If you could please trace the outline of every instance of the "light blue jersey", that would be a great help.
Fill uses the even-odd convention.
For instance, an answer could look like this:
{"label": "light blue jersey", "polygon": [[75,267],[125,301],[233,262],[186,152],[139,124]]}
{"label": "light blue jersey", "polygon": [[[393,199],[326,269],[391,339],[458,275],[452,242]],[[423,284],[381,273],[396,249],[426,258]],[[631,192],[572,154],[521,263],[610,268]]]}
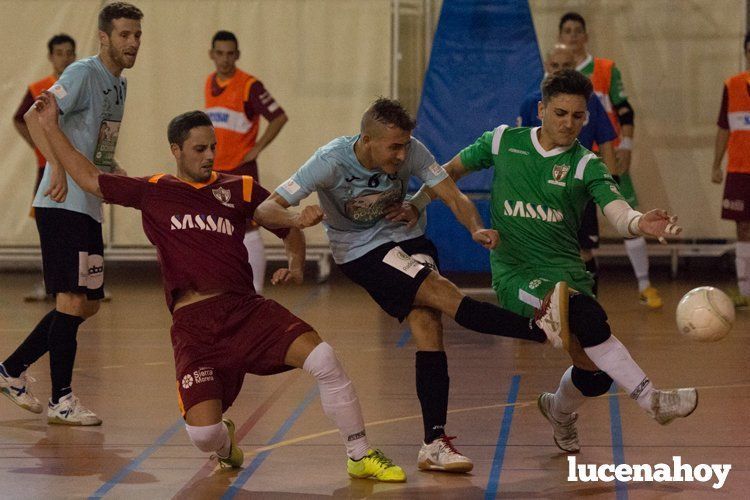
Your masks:
{"label": "light blue jersey", "polygon": [[379,169],[369,170],[358,161],[354,152],[354,146],[359,136],[341,136],[321,148],[288,180],[277,188],[276,192],[293,206],[317,190],[321,206],[326,216],[323,222],[335,262],[341,264],[357,259],[380,245],[390,242],[399,242],[421,236],[424,232],[420,226],[407,229],[405,224],[384,219],[384,209],[394,203],[401,203],[405,198],[409,178],[414,175],[430,187],[447,178],[447,174],[421,142],[412,137],[405,159],[397,174],[389,175]]}
{"label": "light blue jersey", "polygon": [[[50,91],[56,98],[61,114],[59,121],[61,129],[74,146],[78,150],[101,170],[108,172],[113,170],[114,154],[124,110],[126,91],[126,79],[112,75],[97,56],[77,61],[67,67]],[[34,207],[65,209],[89,215],[100,223],[102,219],[102,211],[100,199],[84,191],[67,175],[68,194],[65,201],[59,204],[44,195],[50,184],[51,167],[46,169],[33,203]]]}

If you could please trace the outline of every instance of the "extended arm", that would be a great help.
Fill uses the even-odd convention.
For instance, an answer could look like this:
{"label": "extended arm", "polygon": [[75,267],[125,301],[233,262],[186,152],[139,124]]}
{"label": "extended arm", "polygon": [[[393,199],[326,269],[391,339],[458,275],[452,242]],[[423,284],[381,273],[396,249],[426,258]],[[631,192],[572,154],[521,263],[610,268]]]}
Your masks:
{"label": "extended arm", "polygon": [[[33,142],[50,164],[51,172],[49,188],[44,194],[54,201],[61,202],[65,200],[67,193],[67,181],[65,173],[53,151],[43,130],[40,121],[39,111],[35,103],[24,115],[24,120]],[[53,96],[47,94],[46,100],[52,99],[54,106],[54,112],[58,113],[57,104]],[[57,114],[53,117],[56,124],[58,119]],[[42,94],[36,103],[42,102],[39,100],[46,94]]]}
{"label": "extended arm", "polygon": [[51,93],[44,91],[37,99],[36,103],[25,116],[26,121],[37,145],[36,133],[45,138],[44,147],[49,150],[40,149],[47,159],[55,158],[59,166],[85,191],[99,197],[104,197],[99,187],[98,177],[101,172],[88,159],[75,149],[59,127],[58,120],[59,110],[55,98]]}
{"label": "extended arm", "polygon": [[306,244],[303,232],[299,229],[295,228],[291,228],[288,234],[283,240],[288,262],[288,267],[276,270],[273,275],[271,280],[272,284],[285,284],[291,281],[297,284],[302,284],[304,277],[304,267],[306,256]]}
{"label": "extended arm", "polygon": [[714,158],[711,175],[712,182],[717,183],[721,183],[723,179],[722,162],[727,146],[730,134],[729,129],[718,127],[715,141]]}
{"label": "extended arm", "polygon": [[278,194],[274,192],[271,196],[261,203],[256,209],[253,217],[259,224],[269,228],[292,228],[303,229],[318,224],[323,218],[323,210],[317,205],[311,205],[306,207],[299,213],[289,210],[290,204]]}
{"label": "extended arm", "polygon": [[[500,240],[497,231],[484,228],[484,224],[473,202],[457,188],[455,181],[467,173],[465,168],[458,154],[444,167],[450,176],[431,188],[423,186],[411,201],[419,211],[435,196],[441,199],[451,210],[462,225],[469,231],[474,241],[489,249],[495,248]],[[426,202],[420,207],[422,201]]]}
{"label": "extended arm", "polygon": [[644,214],[632,209],[628,203],[622,200],[614,200],[606,205],[603,210],[606,217],[622,236],[631,238],[643,235],[655,237],[662,243],[666,243],[665,236],[671,236],[679,234],[682,230],[681,226],[676,225],[677,217],[669,215],[666,211],[659,209],[652,210]]}

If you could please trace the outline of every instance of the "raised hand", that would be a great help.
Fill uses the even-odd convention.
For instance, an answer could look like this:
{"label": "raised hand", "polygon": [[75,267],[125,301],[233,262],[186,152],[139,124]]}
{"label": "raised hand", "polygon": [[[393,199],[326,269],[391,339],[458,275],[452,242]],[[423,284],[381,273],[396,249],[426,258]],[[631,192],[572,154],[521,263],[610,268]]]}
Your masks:
{"label": "raised hand", "polygon": [[385,208],[384,213],[387,220],[395,222],[404,222],[408,228],[414,227],[419,219],[419,213],[416,207],[407,201],[400,203],[395,203]]}
{"label": "raised hand", "polygon": [[665,237],[679,235],[682,231],[682,227],[676,224],[678,218],[661,209],[654,209],[642,215],[638,222],[639,229],[643,234],[657,238],[660,243],[667,244]]}

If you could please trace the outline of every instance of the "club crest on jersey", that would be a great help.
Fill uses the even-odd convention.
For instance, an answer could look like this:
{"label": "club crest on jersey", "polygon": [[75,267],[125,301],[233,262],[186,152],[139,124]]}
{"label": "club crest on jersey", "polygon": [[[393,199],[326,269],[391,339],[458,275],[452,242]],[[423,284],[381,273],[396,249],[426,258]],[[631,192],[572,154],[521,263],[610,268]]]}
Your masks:
{"label": "club crest on jersey", "polygon": [[566,184],[563,180],[566,176],[570,169],[570,165],[559,165],[555,164],[552,170],[552,175],[553,179],[548,180],[548,183],[559,186],[566,186]]}
{"label": "club crest on jersey", "polygon": [[233,204],[228,203],[231,197],[231,190],[221,187],[219,187],[211,190],[215,198],[222,204],[231,208],[235,208]]}

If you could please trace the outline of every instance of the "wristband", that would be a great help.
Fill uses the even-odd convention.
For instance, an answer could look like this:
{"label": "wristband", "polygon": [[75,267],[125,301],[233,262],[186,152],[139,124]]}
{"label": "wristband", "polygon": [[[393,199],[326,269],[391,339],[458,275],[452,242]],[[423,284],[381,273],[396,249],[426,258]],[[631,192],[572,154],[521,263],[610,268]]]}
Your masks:
{"label": "wristband", "polygon": [[622,137],[619,144],[617,149],[626,150],[630,151],[633,147],[633,142],[631,137]]}
{"label": "wristband", "polygon": [[420,214],[424,211],[425,207],[433,200],[425,191],[421,190],[407,201],[412,204],[417,209]]}

